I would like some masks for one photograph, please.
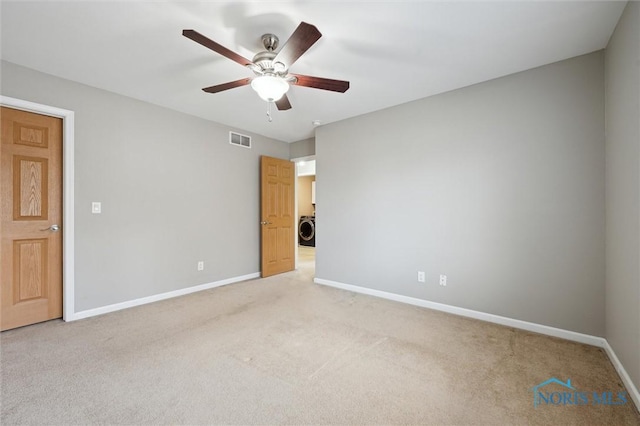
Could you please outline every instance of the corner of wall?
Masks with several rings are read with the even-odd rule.
[[[640,124],[638,120],[640,113],[640,35],[640,2],[628,2],[605,51],[606,204],[606,261],[605,314],[606,338],[611,348],[615,353],[617,362],[628,374],[628,380],[640,385]]]

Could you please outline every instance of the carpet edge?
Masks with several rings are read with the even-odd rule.
[[[399,302],[471,318],[533,332],[598,347],[603,349],[621,378],[638,410],[640,410],[640,393],[616,355],[613,349],[605,338],[520,320],[454,306],[397,294],[334,281],[315,277],[314,282],[318,284]]]
[[[65,318],[66,322],[78,320],[121,310],[181,296],[218,287],[231,284],[260,277],[260,272],[253,273],[221,280],[172,291],[118,303],[73,313],[69,318]]]

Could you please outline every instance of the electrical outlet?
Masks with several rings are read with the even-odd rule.
[[[445,275],[440,275],[439,282],[440,285],[442,286],[446,286],[447,284],[447,276]]]
[[[204,269],[204,261],[198,261],[197,266],[197,270],[199,271],[203,271]]]
[[[425,282],[425,272],[423,271],[418,271],[417,274],[417,281],[423,283]]]

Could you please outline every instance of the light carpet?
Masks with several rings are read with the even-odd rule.
[[[2,425],[25,424],[456,424],[529,424],[533,425],[640,424],[640,416],[630,399],[624,405],[584,405],[544,404],[534,407],[533,387],[553,376],[581,391],[620,392],[626,391],[603,349],[313,284],[313,249],[301,248],[300,270],[265,279],[253,280],[70,323],[53,321],[1,333]],[[567,389],[552,383],[545,390],[562,393]]]

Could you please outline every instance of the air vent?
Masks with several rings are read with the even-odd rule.
[[[230,144],[241,146],[247,148],[251,148],[251,137],[233,132],[230,132],[230,141],[229,139]]]

